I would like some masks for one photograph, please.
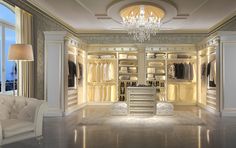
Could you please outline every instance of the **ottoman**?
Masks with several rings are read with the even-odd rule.
[[[174,107],[171,103],[167,102],[157,102],[156,107],[156,113],[157,115],[166,116],[173,115]]]
[[[119,101],[121,102],[116,102],[113,104],[112,105],[112,110],[111,114],[114,115],[127,115],[128,111],[127,103],[125,102],[123,102]]]

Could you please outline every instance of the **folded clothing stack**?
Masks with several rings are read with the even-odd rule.
[[[130,80],[130,76],[128,75],[123,75],[118,77],[120,78],[118,79],[123,80]]]
[[[164,66],[164,63],[162,62],[149,62],[149,66]]]
[[[133,55],[128,55],[128,57],[126,58],[131,59],[137,59],[137,56]]]
[[[119,54],[119,59],[127,59],[128,55],[127,57],[127,54]]]
[[[130,80],[134,81],[138,80],[137,76],[132,76],[131,75]]]
[[[123,73],[128,73],[128,68],[126,67],[120,67],[120,71],[118,72]]]
[[[128,72],[131,73],[137,73],[137,68],[135,67],[129,67]]]
[[[113,55],[101,55],[100,58],[103,59],[107,59],[111,58],[111,59],[116,57]]]
[[[155,59],[156,58],[155,53],[147,53],[147,58],[150,59]]]
[[[155,69],[156,68],[147,68],[147,73],[153,73],[154,74],[156,72]]]

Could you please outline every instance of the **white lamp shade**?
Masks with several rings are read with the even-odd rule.
[[[11,45],[11,46],[9,50],[8,56],[8,60],[9,60],[18,61],[16,60],[25,61],[34,61],[32,46],[33,45],[27,44],[15,44]]]

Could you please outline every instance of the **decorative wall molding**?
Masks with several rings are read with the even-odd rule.
[[[194,33],[196,34],[188,33],[183,34],[177,33],[172,33],[164,34],[166,33],[161,33],[154,36],[152,36],[150,41],[147,41],[143,43],[146,44],[196,44],[201,41],[208,36],[206,35],[208,34],[200,33]],[[107,34],[103,33],[104,34],[78,34],[78,37],[84,41],[88,44],[139,44],[139,42],[133,40],[133,38],[126,33],[111,33]]]

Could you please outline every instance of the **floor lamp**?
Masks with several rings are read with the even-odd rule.
[[[10,48],[9,49],[8,56],[8,60],[11,61],[15,61],[16,63],[16,64],[21,61],[34,61],[32,46],[33,45],[27,44],[12,44]],[[16,72],[14,68],[14,73],[13,90],[14,88],[13,93],[14,97],[15,95],[15,77],[17,73]]]

